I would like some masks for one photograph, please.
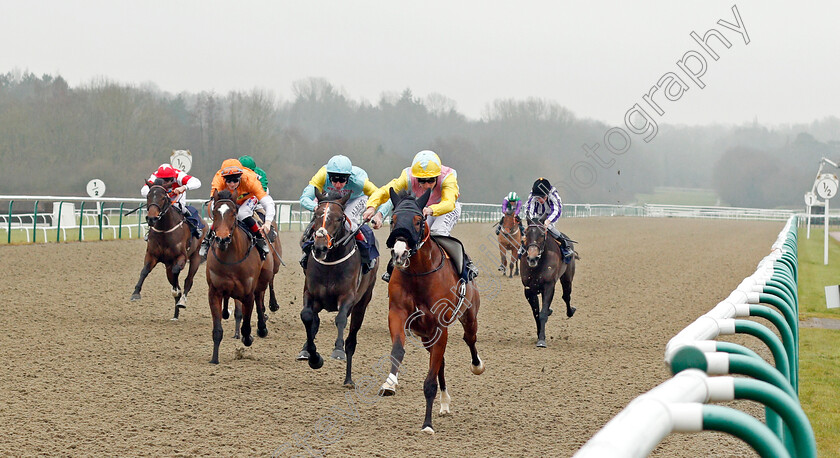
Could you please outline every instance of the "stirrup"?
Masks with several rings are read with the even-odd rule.
[[[205,237],[200,246],[199,253],[200,257],[206,257],[209,250],[209,248],[211,244],[210,234],[208,233]]]
[[[391,275],[386,271],[381,277],[381,279],[387,283],[389,282]]]

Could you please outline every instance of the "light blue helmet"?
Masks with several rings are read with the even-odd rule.
[[[349,175],[352,174],[352,165],[351,161],[348,157],[341,155],[337,155],[330,158],[326,166],[326,170],[328,173]]]

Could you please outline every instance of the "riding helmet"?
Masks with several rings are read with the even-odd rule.
[[[546,197],[552,188],[550,182],[546,179],[541,177],[534,182],[532,189],[531,194],[536,197]]]

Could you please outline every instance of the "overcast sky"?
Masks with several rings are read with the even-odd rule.
[[[399,92],[409,87],[418,98],[437,92],[457,101],[457,109],[471,118],[480,118],[486,105],[498,98],[542,97],[556,101],[578,115],[615,124],[623,123],[624,114],[669,71],[681,77],[690,88],[674,103],[661,98],[661,123],[692,124],[759,122],[772,124],[806,122],[839,113],[840,2],[726,1],[651,1],[647,2],[465,1],[382,2],[366,1],[125,1],[76,1],[0,0],[0,72],[18,70],[62,75],[73,87],[101,76],[120,83],[140,84],[151,82],[168,93],[268,89],[288,101],[293,81],[308,77],[323,77],[355,99],[376,103],[382,92]],[[676,65],[686,52],[703,50],[689,35],[692,30],[703,36],[710,27],[718,30],[733,44],[728,50],[714,38],[709,41],[720,58],[716,61],[704,54],[707,66],[702,90]],[[735,25],[732,6],[736,4],[750,41],[747,45],[741,35],[716,23],[722,19]]]

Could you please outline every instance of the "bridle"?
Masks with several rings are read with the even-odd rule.
[[[532,247],[536,247],[539,251],[536,259],[539,260],[544,252],[545,247],[547,230],[544,225],[537,223],[529,222],[528,228],[534,227],[540,229],[543,237],[542,244],[540,244],[534,241],[526,245],[526,251]]]
[[[167,230],[156,229],[154,226],[162,220],[165,215],[173,206],[171,199],[169,197],[169,192],[163,185],[152,185],[149,189],[149,193],[150,195],[155,188],[161,189],[165,195],[165,202],[162,206],[156,202],[147,203],[147,210],[153,206],[158,208],[159,212],[158,216],[149,219],[149,227],[152,231],[164,233],[168,233],[174,231],[184,223],[183,219],[175,226]]]
[[[332,246],[341,247],[347,242],[347,236],[340,239],[334,245],[333,241],[333,237],[326,228],[327,216],[327,211],[325,207],[325,211],[322,217],[322,221],[321,226],[314,231],[313,238],[319,236],[327,238],[327,251],[334,247]],[[319,202],[317,209],[323,207],[321,206],[335,205],[339,207],[346,220],[349,219],[344,213],[345,207],[340,203],[333,201]]]

